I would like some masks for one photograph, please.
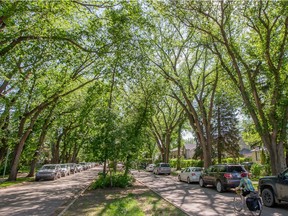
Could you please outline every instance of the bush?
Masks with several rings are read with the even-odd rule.
[[[104,177],[103,173],[99,175],[98,179],[92,183],[91,187],[92,189],[105,188],[111,187],[111,183],[112,183],[112,187],[118,187],[123,188],[131,186],[134,181],[134,178],[130,175],[117,174],[107,175]]]
[[[261,171],[263,168],[263,166],[259,164],[255,163],[251,166],[251,169],[250,170],[254,178],[255,177],[259,177],[261,173]]]
[[[204,165],[204,161],[200,160],[188,159],[180,159],[180,166],[181,168],[190,167],[203,167]],[[169,163],[172,168],[176,168],[177,166],[177,159],[171,159],[169,162]]]
[[[271,170],[271,166],[268,164],[266,164],[262,166],[263,168],[261,170],[260,175],[263,176],[267,176],[271,175],[272,171]]]

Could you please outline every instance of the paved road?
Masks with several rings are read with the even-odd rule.
[[[55,181],[50,181],[30,182],[24,185],[21,185],[0,189],[0,216],[24,216],[39,215],[44,216],[55,215],[55,210],[63,208],[63,205],[72,199],[91,183],[95,178],[100,170],[102,170],[102,167],[96,167],[89,170],[84,171],[80,173],[61,178]]]
[[[188,184],[184,182],[178,182],[176,177],[161,175],[157,176],[147,172],[143,171],[140,172],[136,171],[132,172],[136,179],[146,185],[177,206],[181,208],[190,215],[197,216],[229,216],[235,215],[233,211],[233,203],[234,193],[232,192],[219,193],[213,188],[201,188],[197,183],[193,184]],[[264,207],[261,215],[266,216],[288,216],[288,204],[283,204],[275,208],[270,208]],[[248,211],[240,214],[243,215],[249,215]]]

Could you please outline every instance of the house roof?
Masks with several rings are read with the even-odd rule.
[[[196,148],[196,145],[194,144],[185,144],[184,147],[186,150],[192,150]]]
[[[248,155],[252,154],[252,151],[251,150],[247,148],[243,148],[239,153],[243,155]]]
[[[171,149],[170,152],[177,152],[178,150],[178,148],[173,148],[175,149]]]

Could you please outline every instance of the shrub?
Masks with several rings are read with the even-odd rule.
[[[203,167],[204,163],[205,162],[201,160],[187,159],[181,159],[180,162],[180,166],[181,168],[190,167]],[[171,167],[176,168],[177,166],[177,159],[170,159],[169,163]]]
[[[267,176],[271,175],[272,171],[271,170],[271,166],[268,164],[266,164],[262,166],[263,168],[261,170],[260,175],[263,176]]]
[[[111,183],[112,185],[112,187],[118,187],[123,188],[131,186],[134,181],[134,178],[130,175],[117,174],[107,175],[104,178],[104,175],[102,174],[92,183],[91,187],[92,189],[105,188],[111,187]]]
[[[263,168],[263,166],[259,164],[255,163],[251,166],[250,172],[251,170],[252,175],[255,177],[259,177],[261,173],[261,171]]]

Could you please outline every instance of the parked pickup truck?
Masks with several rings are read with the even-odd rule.
[[[288,168],[276,176],[267,176],[259,179],[258,189],[262,198],[263,202],[265,206],[271,207],[275,205],[275,203],[281,203],[279,202],[284,201],[288,202]]]

